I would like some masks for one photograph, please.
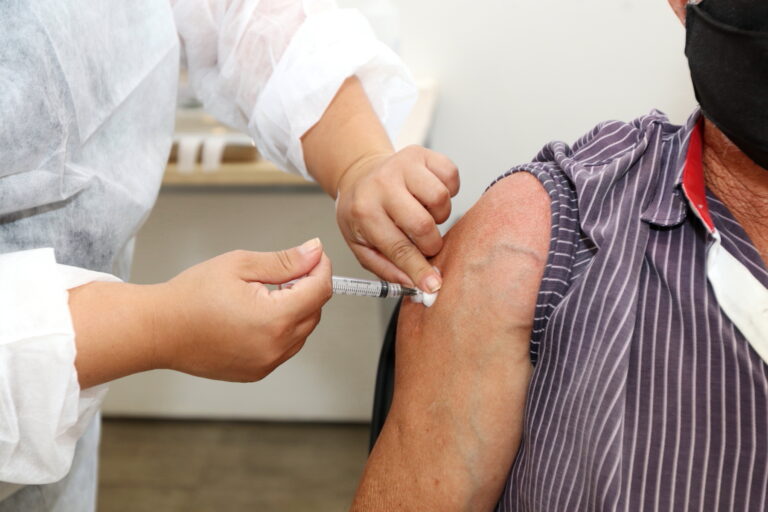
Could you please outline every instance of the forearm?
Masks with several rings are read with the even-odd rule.
[[[74,326],[77,354],[75,363],[81,388],[86,388],[111,381],[131,374],[149,370],[162,366],[158,351],[158,344],[168,337],[160,331],[160,317],[163,312],[163,305],[158,299],[161,285],[146,286],[121,283],[107,283],[95,282],[70,290],[69,304]]]
[[[387,134],[372,106],[359,79],[354,76],[346,80],[321,118],[302,138],[302,146],[308,171],[331,197],[336,197],[339,181],[344,173],[354,167],[365,164],[368,160],[391,155],[394,150]]]

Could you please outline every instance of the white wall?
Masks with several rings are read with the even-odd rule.
[[[684,29],[664,0],[392,0],[399,9],[401,21],[400,51],[415,75],[436,78],[440,91],[431,147],[448,155],[459,165],[463,186],[453,211],[462,212],[472,205],[491,180],[512,165],[530,160],[546,142],[555,139],[571,142],[604,119],[631,120],[655,107],[667,113],[674,122],[683,122],[695,105],[684,54]],[[340,0],[343,5],[354,5],[361,0]]]

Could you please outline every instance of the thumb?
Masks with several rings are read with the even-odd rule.
[[[322,253],[322,244],[319,238],[314,238],[297,247],[280,251],[263,253],[256,252],[247,254],[240,269],[239,275],[243,280],[271,284],[281,284],[308,274],[319,263]]]
[[[303,319],[312,314],[316,313],[332,296],[331,273],[331,262],[324,254],[318,263],[305,278],[300,279],[290,288],[271,292],[270,295],[279,302],[280,310],[290,318]]]

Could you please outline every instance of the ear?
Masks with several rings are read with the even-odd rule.
[[[689,0],[668,0],[670,5],[674,9],[675,13],[684,25],[685,23],[686,6]]]

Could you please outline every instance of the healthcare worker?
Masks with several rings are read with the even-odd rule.
[[[193,88],[210,113],[253,136],[261,153],[285,169],[313,178],[337,201],[337,217],[343,234],[361,263],[385,279],[412,283],[430,291],[440,287],[440,279],[423,256],[437,253],[443,244],[435,225],[446,219],[459,182],[456,169],[446,157],[416,146],[395,154],[389,140],[403,122],[416,95],[411,77],[395,54],[375,39],[366,21],[355,11],[337,9],[331,0],[144,0],[120,1],[4,0],[0,5],[0,483],[0,511],[81,511],[94,509],[99,407],[107,381],[145,369],[168,368],[213,379],[256,381],[297,352],[318,321],[321,307],[330,295],[330,266],[318,239],[279,253],[233,252],[195,266],[166,283],[150,286],[129,285],[116,279],[127,276],[134,237],[156,199],[171,142],[180,56],[186,59]],[[268,291],[261,283],[278,283],[309,275],[290,290]]]

